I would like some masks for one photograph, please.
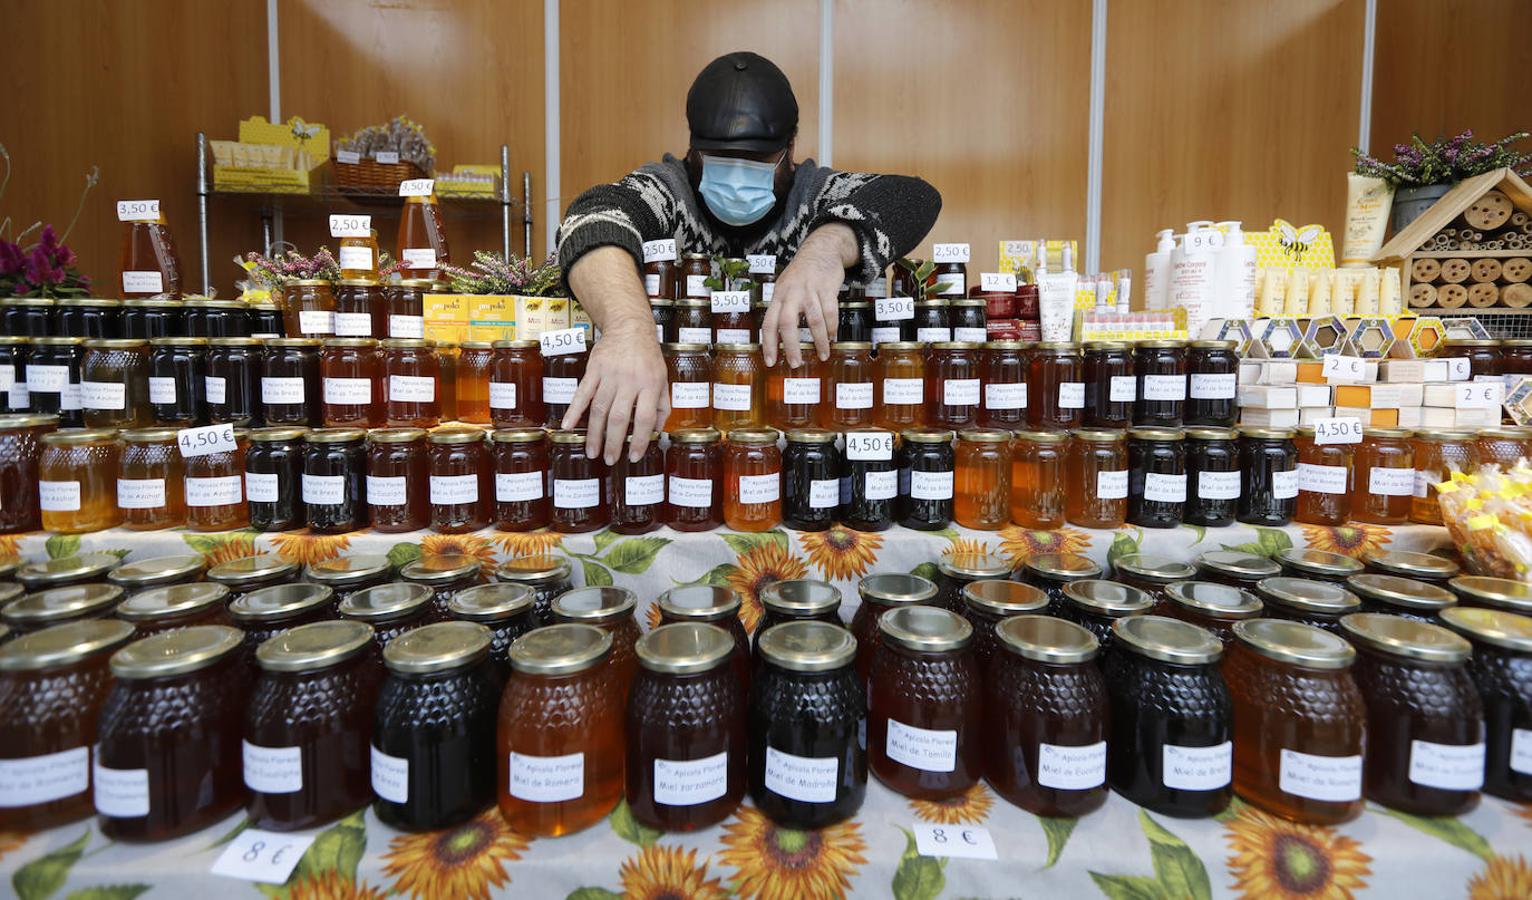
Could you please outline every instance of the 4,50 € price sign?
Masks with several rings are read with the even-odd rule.
[[[1360,417],[1332,417],[1319,419],[1314,422],[1315,432],[1315,443],[1319,445],[1338,444],[1355,444],[1361,442],[1363,430]]]
[[[586,343],[586,328],[578,328],[563,329],[544,333],[539,337],[542,356],[549,356],[585,352],[587,348]]]
[[[237,449],[233,424],[225,423],[179,430],[177,434],[177,443],[184,458],[189,458],[223,452],[231,452]]]

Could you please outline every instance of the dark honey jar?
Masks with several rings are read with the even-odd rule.
[[[225,586],[211,583],[191,583],[152,588],[140,591],[118,605],[114,612],[115,617],[134,626],[136,635],[142,637],[170,630],[198,625],[233,625],[227,609],[229,591]]]
[[[1020,615],[1045,613],[1049,602],[1046,594],[1034,586],[1008,580],[987,579],[971,582],[963,586],[960,595],[962,606],[961,613],[973,627],[975,652],[982,672],[986,672],[996,649],[995,630],[1000,622],[1007,618]]]
[[[104,581],[109,572],[120,564],[120,560],[115,554],[101,553],[87,553],[74,556],[35,562],[23,563],[16,572],[15,579],[28,593],[49,589]]]
[[[299,565],[268,554],[240,558],[217,564],[207,571],[206,576],[208,581],[224,585],[230,589],[232,602],[248,592],[262,588],[295,582],[300,570]]]
[[[1368,571],[1434,583],[1444,583],[1460,573],[1460,566],[1453,560],[1434,554],[1406,551],[1395,551],[1377,550],[1365,553],[1362,559]]]
[[[1032,585],[1042,590],[1049,596],[1050,602],[1056,605],[1061,601],[1063,588],[1066,584],[1080,580],[1102,578],[1103,568],[1085,556],[1071,553],[1046,553],[1031,556],[1012,576],[1015,580]]]
[[[1442,623],[1469,641],[1474,649],[1468,665],[1483,704],[1486,730],[1485,792],[1504,799],[1524,803],[1532,799],[1532,618],[1499,610],[1462,607],[1442,612]]]
[[[747,697],[749,691],[751,660],[751,642],[740,616],[742,602],[739,594],[730,587],[713,585],[686,585],[671,589],[660,595],[656,602],[662,624],[685,622],[701,622],[717,626],[729,634],[736,648],[730,660]]]
[[[1441,612],[1457,604],[1457,599],[1453,593],[1441,586],[1404,577],[1369,572],[1349,577],[1345,585],[1361,599],[1362,611],[1390,614],[1429,623],[1436,623]]]
[[[848,627],[856,639],[856,670],[864,686],[868,684],[876,649],[879,644],[879,620],[883,614],[893,609],[917,605],[934,605],[938,591],[936,585],[927,579],[911,574],[886,573],[866,576],[857,584],[860,603]]]
[[[1268,558],[1241,551],[1227,550],[1216,550],[1203,553],[1196,558],[1195,565],[1204,580],[1246,589],[1253,589],[1256,583],[1264,579],[1282,574],[1280,566]]]
[[[184,555],[153,558],[119,565],[107,573],[107,582],[123,587],[129,595],[149,589],[197,582],[201,580],[207,567],[204,557],[199,554]]]
[[[236,626],[244,630],[247,647],[253,652],[266,640],[287,629],[314,622],[334,619],[334,593],[328,586],[305,583],[289,583],[258,589],[234,598],[229,602],[229,612]]]
[[[1340,634],[1340,621],[1344,616],[1361,611],[1362,605],[1358,597],[1341,585],[1331,582],[1281,576],[1262,580],[1257,584],[1256,592],[1263,602],[1263,616],[1302,623]]]
[[[788,579],[767,584],[758,590],[757,595],[762,608],[761,615],[752,635],[752,654],[757,653],[760,637],[769,627],[791,621],[814,620],[843,627],[839,611],[842,600],[841,592],[828,582],[806,579]]]
[[[487,627],[492,633],[491,659],[504,676],[510,677],[510,665],[507,653],[512,643],[522,635],[537,627],[534,605],[536,593],[527,585],[508,583],[494,583],[467,588],[457,592],[448,602],[448,614],[452,619],[477,623]]]
[[[1116,582],[1097,579],[1081,579],[1065,584],[1060,591],[1057,599],[1050,602],[1050,614],[1080,625],[1092,633],[1104,649],[1109,648],[1114,638],[1114,626],[1119,619],[1148,614],[1153,611],[1155,603],[1151,595],[1136,588]]]
[[[1262,616],[1263,604],[1259,597],[1249,591],[1228,585],[1201,581],[1186,581],[1170,585],[1166,589],[1166,601],[1157,608],[1157,613],[1202,627],[1212,632],[1226,645],[1233,639],[1232,628],[1235,623]]]
[[[1149,594],[1158,602],[1164,599],[1166,587],[1174,583],[1195,578],[1196,570],[1188,563],[1168,558],[1143,554],[1133,554],[1120,557],[1112,562],[1112,580],[1138,588]]]
[[[1525,615],[1532,615],[1532,584],[1515,580],[1482,576],[1457,576],[1447,581],[1447,586],[1457,597],[1460,605],[1467,607],[1479,607],[1502,610]]]
[[[1363,564],[1352,557],[1337,553],[1308,549],[1290,548],[1279,553],[1275,558],[1284,576],[1334,582],[1343,582],[1350,576],[1364,572]]]
[[[304,571],[304,578],[313,583],[326,585],[334,591],[337,601],[343,601],[354,592],[392,582],[394,574],[393,564],[387,556],[380,554],[355,554],[309,564]]]
[[[112,614],[124,596],[123,590],[115,585],[99,584],[84,584],[38,591],[13,600],[0,609],[0,621],[19,635],[56,625],[91,619],[104,618]]]
[[[537,555],[510,560],[495,571],[495,578],[499,581],[526,585],[534,591],[534,620],[540,625],[551,623],[551,608],[553,599],[571,588],[571,568],[569,563],[561,558],[549,555]]]
[[[965,586],[978,580],[1008,578],[1012,565],[999,555],[984,553],[964,553],[947,554],[937,561],[938,576],[936,580],[939,594],[932,604],[960,614],[965,607],[961,592]]]
[[[414,629],[437,620],[432,590],[422,585],[402,582],[395,582],[355,591],[334,605],[340,619],[359,621],[373,628],[373,636],[380,650],[400,636]]]
[[[475,557],[464,554],[442,554],[423,556],[402,566],[398,575],[403,581],[423,585],[432,589],[437,613],[445,616],[448,603],[457,592],[481,583],[482,563]]]

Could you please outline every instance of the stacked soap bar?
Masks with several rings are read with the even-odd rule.
[[[1323,360],[1247,360],[1240,365],[1238,398],[1242,424],[1287,427],[1309,424],[1328,417],[1356,417],[1365,426],[1420,428],[1427,427],[1476,428],[1498,426],[1505,389],[1499,381],[1469,381],[1466,359],[1395,359],[1373,360],[1335,355]]]

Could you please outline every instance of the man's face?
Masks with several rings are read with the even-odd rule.
[[[795,141],[793,138],[784,149],[776,151],[758,152],[727,150],[707,150],[689,149],[685,159],[690,182],[694,191],[700,183],[702,174],[703,155],[718,157],[744,159],[757,162],[767,162],[776,165],[774,180],[774,192],[779,199],[785,196],[790,184],[793,165],[792,161]]]

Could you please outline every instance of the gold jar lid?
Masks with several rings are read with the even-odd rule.
[[[475,557],[464,554],[431,554],[422,556],[404,565],[400,571],[400,577],[406,581],[429,585],[446,584],[471,575],[477,575],[482,567],[481,561]]]
[[[1213,582],[1195,581],[1183,581],[1167,585],[1164,591],[1170,602],[1216,620],[1231,621],[1250,619],[1260,616],[1264,605],[1256,595],[1239,588]]]
[[[438,283],[436,279],[428,278],[404,278],[398,283],[399,287],[407,288],[420,289],[429,291],[434,289]]]
[[[1008,431],[997,429],[979,429],[975,428],[960,430],[957,435],[959,440],[982,443],[1008,443],[1013,435]],[[1061,442],[1068,437],[1063,433],[1035,432],[1021,432],[1016,435],[1021,439],[1049,443]]]
[[[206,569],[205,558],[199,554],[190,554],[156,558],[121,564],[109,571],[106,578],[109,582],[127,587],[150,587],[195,576],[200,576]]]
[[[757,353],[761,352],[761,345],[758,343],[720,343],[713,346],[715,353],[720,354],[726,353],[734,355]]]
[[[1115,618],[1139,615],[1153,608],[1154,600],[1148,593],[1128,585],[1100,579],[1080,579],[1064,585],[1062,591],[1065,600],[1086,611],[1097,615]]]
[[[234,589],[276,578],[291,577],[299,571],[298,563],[289,562],[270,554],[261,554],[230,560],[216,565],[206,573],[208,580],[224,584]]]
[[[15,576],[17,581],[28,590],[37,590],[72,581],[86,581],[103,577],[111,570],[120,566],[120,558],[113,554],[96,552],[37,562],[25,563],[18,568]]]
[[[903,430],[900,434],[904,441],[917,443],[938,444],[951,443],[955,437],[954,431],[950,430],[926,427],[917,427]]]
[[[4,583],[0,585],[0,608],[23,595],[25,592],[21,585],[13,583]],[[3,643],[5,639],[5,634],[0,633],[0,643]]]
[[[1048,597],[1043,591],[1031,585],[1004,579],[983,579],[966,584],[961,591],[962,599],[968,607],[993,615],[1007,617],[1044,609],[1048,604]]]
[[[1000,556],[985,552],[955,552],[940,558],[937,563],[938,571],[949,577],[969,580],[1005,578],[1012,570],[1011,564]]]
[[[1471,646],[1466,639],[1441,626],[1392,615],[1362,612],[1345,616],[1341,621],[1341,627],[1353,641],[1392,656],[1421,662],[1453,664],[1466,662],[1471,652]]]
[[[1413,439],[1435,443],[1453,441],[1470,441],[1474,439],[1476,432],[1472,429],[1444,428],[1426,428],[1414,430]]]
[[[0,306],[28,306],[51,307],[55,305],[56,300],[52,298],[38,298],[30,297],[26,298],[16,297],[7,297],[0,300]]]
[[[1181,349],[1186,347],[1188,343],[1184,340],[1168,339],[1142,339],[1134,342],[1136,349]]]
[[[166,336],[147,339],[150,347],[181,347],[204,348],[209,347],[209,339],[205,337]]]
[[[970,307],[987,306],[987,301],[982,298],[970,298],[961,297],[950,300],[952,307]],[[1005,294],[1011,292],[1001,292]]]
[[[1108,340],[1091,340],[1083,342],[1083,349],[1088,351],[1113,350],[1128,350],[1132,348],[1132,341]]]
[[[178,629],[149,636],[131,643],[114,653],[110,661],[111,672],[118,678],[130,680],[166,677],[187,674],[215,665],[238,651],[243,644],[244,634],[237,628],[219,625],[203,625]]]
[[[1480,642],[1517,653],[1532,654],[1532,618],[1503,610],[1461,607],[1444,610],[1440,616],[1445,625],[1472,642]]]
[[[1258,580],[1264,578],[1277,576],[1281,574],[1280,566],[1268,558],[1240,551],[1224,550],[1204,552],[1196,558],[1196,565],[1199,569],[1243,580]]]
[[[489,435],[490,441],[497,443],[530,443],[543,441],[546,437],[546,432],[539,428],[504,428],[492,431]]]
[[[595,666],[611,653],[613,641],[611,635],[598,627],[584,624],[564,623],[537,628],[521,636],[511,645],[508,656],[513,671],[524,674],[551,676],[572,674]]]
[[[931,349],[945,351],[973,351],[981,349],[983,343],[968,341],[939,341],[930,343]]]
[[[185,305],[182,300],[165,296],[129,298],[123,301],[123,308],[181,308]]]
[[[1073,431],[1069,434],[1076,439],[1090,443],[1106,443],[1121,442],[1125,440],[1126,436],[1125,432],[1120,430],[1099,428],[1084,428]]]
[[[1447,581],[1447,586],[1461,599],[1471,600],[1476,603],[1521,614],[1532,614],[1532,584],[1515,580],[1483,576],[1455,576]]]
[[[1361,604],[1361,600],[1350,591],[1332,582],[1282,576],[1263,579],[1256,584],[1257,594],[1266,602],[1301,612],[1329,616],[1338,616],[1357,611]]]
[[[553,430],[549,432],[549,439],[555,444],[584,444],[587,439],[587,432],[583,429],[575,429],[573,430]]]
[[[881,573],[865,576],[858,584],[858,594],[863,603],[871,602],[884,606],[900,606],[926,603],[936,599],[938,592],[937,586],[926,578],[912,574],[898,573]]]
[[[682,429],[669,433],[672,443],[712,443],[721,440],[721,434],[717,429],[710,427]]]
[[[674,300],[667,298],[662,298],[652,297],[648,299],[651,307],[674,307]]]
[[[322,347],[322,340],[317,338],[298,338],[285,337],[281,338],[268,338],[264,340],[265,346],[279,348],[316,349]]]
[[[1448,338],[1443,340],[1442,346],[1447,348],[1468,347],[1498,347],[1502,345],[1502,341],[1495,339]]]
[[[1184,433],[1187,438],[1192,440],[1213,441],[1231,441],[1236,439],[1241,432],[1231,428],[1197,426],[1184,429]]]
[[[290,583],[261,588],[239,596],[229,604],[229,612],[236,622],[255,624],[281,620],[291,616],[301,615],[315,609],[329,605],[333,602],[334,592],[329,586],[306,583]]]
[[[1459,574],[1461,568],[1456,562],[1434,554],[1405,551],[1393,551],[1373,550],[1363,554],[1362,560],[1367,566],[1386,574],[1410,578],[1443,581]]]
[[[0,671],[36,671],[74,664],[102,652],[114,651],[132,639],[135,630],[129,623],[113,619],[93,619],[52,626],[19,636],[0,646]]]
[[[569,579],[571,572],[570,563],[563,559],[547,554],[540,554],[513,559],[501,565],[495,572],[496,579],[503,582],[511,582],[535,586]]]
[[[1259,655],[1284,663],[1310,669],[1325,670],[1337,670],[1349,667],[1355,660],[1356,651],[1347,641],[1323,629],[1301,623],[1276,619],[1258,618],[1235,623],[1232,632],[1236,640]]]
[[[527,350],[540,348],[540,341],[531,339],[519,339],[517,340],[499,340],[492,342],[492,349],[518,349]]]
[[[433,600],[434,592],[425,585],[406,582],[393,582],[356,591],[343,598],[337,606],[337,613],[345,618],[368,622],[384,622],[407,617],[419,612]]]
[[[395,638],[383,649],[384,664],[392,672],[404,675],[425,675],[445,672],[469,666],[484,658],[492,644],[492,633],[483,625],[468,622],[451,621],[429,624],[410,630]]]
[[[1115,572],[1119,572],[1133,577],[1157,583],[1163,584],[1196,578],[1195,568],[1189,564],[1175,559],[1144,554],[1131,554],[1117,558],[1112,564]]]
[[[383,350],[398,349],[433,349],[437,346],[435,341],[423,339],[407,338],[389,338],[381,341],[380,346]]]
[[[588,586],[567,591],[552,600],[551,613],[555,620],[577,622],[600,625],[610,623],[632,615],[637,605],[637,595],[627,588],[611,586]]]
[[[257,347],[263,344],[263,339],[247,337],[225,337],[221,338],[209,338],[208,343],[210,347]]]
[[[1135,440],[1171,442],[1184,440],[1185,433],[1180,429],[1148,427],[1135,427],[1128,430],[1128,437]]]
[[[92,583],[53,588],[27,594],[9,602],[0,611],[0,619],[11,626],[33,630],[65,620],[102,616],[119,604],[124,594],[123,589],[115,585]]]
[[[204,296],[184,298],[185,308],[236,310],[241,311],[246,310],[247,304],[243,301],[236,299],[215,299]]]
[[[1040,341],[1035,346],[1035,350],[1056,352],[1075,353],[1079,352],[1081,346],[1079,343],[1071,341]]]
[[[1072,553],[1046,553],[1033,555],[1024,565],[1024,571],[1055,581],[1086,579],[1099,579],[1103,573],[1102,567],[1085,556]]]
[[[807,673],[829,671],[843,668],[853,664],[856,654],[857,642],[849,631],[837,625],[815,620],[798,620],[772,626],[761,633],[757,645],[757,651],[765,662],[787,670]]]
[[[36,346],[83,346],[86,339],[82,337],[48,336],[46,337],[34,337],[31,342]]]
[[[285,630],[263,642],[256,651],[256,663],[265,671],[290,673],[316,671],[332,667],[352,658],[365,651],[373,643],[374,629],[364,622],[345,620],[312,623]]]
[[[288,285],[307,286],[327,286],[332,284],[331,279],[319,278],[304,278],[291,280]]]
[[[407,443],[424,439],[426,435],[426,430],[420,428],[406,427],[392,427],[388,428],[379,428],[368,431],[367,436],[372,443]]]
[[[1023,658],[1050,664],[1079,664],[1093,659],[1099,653],[1099,642],[1089,630],[1072,622],[1046,615],[1018,615],[1007,618],[995,626],[995,637],[1000,647]]]
[[[115,616],[129,622],[152,622],[163,617],[182,615],[224,606],[230,592],[225,586],[209,582],[196,583],[170,585],[143,590],[122,601],[114,611]]]
[[[1479,439],[1495,439],[1519,441],[1532,437],[1532,431],[1525,427],[1519,426],[1497,426],[1475,430],[1475,437]],[[34,339],[34,342],[40,342],[45,339]]]
[[[1265,440],[1289,440],[1295,437],[1296,429],[1289,427],[1257,426],[1241,426],[1236,429],[1242,438],[1253,438]]]
[[[40,439],[43,444],[57,446],[76,446],[90,444],[105,441],[113,441],[117,439],[118,432],[113,429],[72,429],[65,431],[55,431],[42,434]]]
[[[880,354],[888,351],[899,352],[918,352],[922,350],[924,346],[920,341],[893,341],[891,342],[884,342],[877,345]]]
[[[922,307],[946,307],[951,305],[949,300],[945,298],[933,297],[929,297],[923,300],[917,301],[916,305]]]
[[[685,308],[708,308],[711,302],[707,299],[688,297],[679,299],[675,301],[675,306]]]
[[[25,429],[58,425],[60,416],[53,414],[8,414],[0,417],[0,431],[21,430]]]
[[[671,342],[662,344],[662,352],[673,355],[681,353],[706,353],[708,349],[708,345],[704,343],[682,342]]]
[[[1449,591],[1437,585],[1399,576],[1373,573],[1364,573],[1348,577],[1345,582],[1349,588],[1362,597],[1373,601],[1422,613],[1434,613],[1456,604],[1457,598]]]
[[[61,298],[55,300],[55,307],[93,307],[116,308],[122,306],[122,301],[118,299],[89,297],[81,298]]]
[[[662,625],[639,638],[635,645],[635,654],[641,667],[654,672],[682,675],[705,672],[724,664],[735,650],[733,637],[721,628],[704,622],[682,622]]]
[[[323,340],[323,348],[343,348],[374,349],[379,346],[379,340],[367,337],[332,337]]]
[[[84,345],[87,349],[122,350],[143,350],[148,347],[148,339],[122,338],[93,338],[85,340]]]
[[[478,351],[489,350],[493,348],[493,342],[489,341],[480,341],[473,340],[461,342],[458,346],[464,350],[473,350]]]
[[[1309,575],[1327,576],[1333,578],[1360,574],[1363,570],[1363,565],[1351,557],[1341,554],[1310,549],[1290,548],[1279,553],[1277,558],[1281,566]]]
[[[1206,629],[1180,620],[1160,616],[1142,615],[1118,619],[1112,625],[1116,647],[1158,661],[1179,665],[1203,665],[1215,662],[1222,656],[1223,648],[1221,641]]]
[[[1411,438],[1414,433],[1411,429],[1394,427],[1363,426],[1363,438],[1386,439],[1394,439],[1399,440]]]
[[[873,347],[872,342],[858,341],[836,341],[831,343],[830,347],[832,351],[847,352],[852,352],[871,351]],[[842,304],[843,308],[852,304]]]
[[[358,554],[312,563],[306,567],[305,578],[311,582],[338,587],[346,587],[380,577],[392,575],[393,565],[387,556],[380,554]]]
[[[536,595],[532,588],[525,584],[509,582],[497,582],[467,588],[454,593],[447,603],[447,610],[453,617],[480,622],[498,622],[526,612],[534,606]]]
[[[791,443],[812,443],[817,444],[834,443],[837,438],[837,433],[831,430],[815,427],[790,429],[786,433],[786,440]]]
[[[1233,340],[1203,339],[1190,341],[1189,346],[1194,349],[1205,349],[1234,350],[1237,346],[1237,342]]]
[[[838,610],[842,600],[841,591],[827,582],[808,579],[789,579],[772,582],[758,589],[758,597],[763,607],[768,611],[776,612],[795,617],[805,617],[826,614]]]
[[[748,427],[729,430],[727,437],[730,442],[736,444],[755,445],[774,444],[779,436],[779,432],[775,429],[763,427]]]
[[[967,620],[945,609],[929,606],[914,605],[896,608],[883,613],[878,617],[878,628],[883,640],[919,652],[943,653],[961,650],[971,642],[973,629]]]
[[[983,342],[982,347],[985,351],[996,351],[1019,350],[1023,349],[1023,342],[1019,340],[992,340]]]
[[[480,443],[485,442],[486,432],[479,428],[459,427],[447,427],[430,432],[428,442],[432,444],[454,445]]]
[[[671,619],[707,622],[712,622],[737,617],[741,606],[741,599],[738,593],[728,586],[699,584],[679,586],[668,590],[660,595],[656,602],[663,616]]]
[[[162,443],[176,440],[179,429],[172,427],[163,427],[155,426],[130,429],[121,432],[120,436],[125,443],[137,444],[148,443]]]
[[[359,277],[357,278],[346,278],[340,279],[337,283],[343,286],[356,287],[373,287],[380,286],[380,280],[369,277]]]

